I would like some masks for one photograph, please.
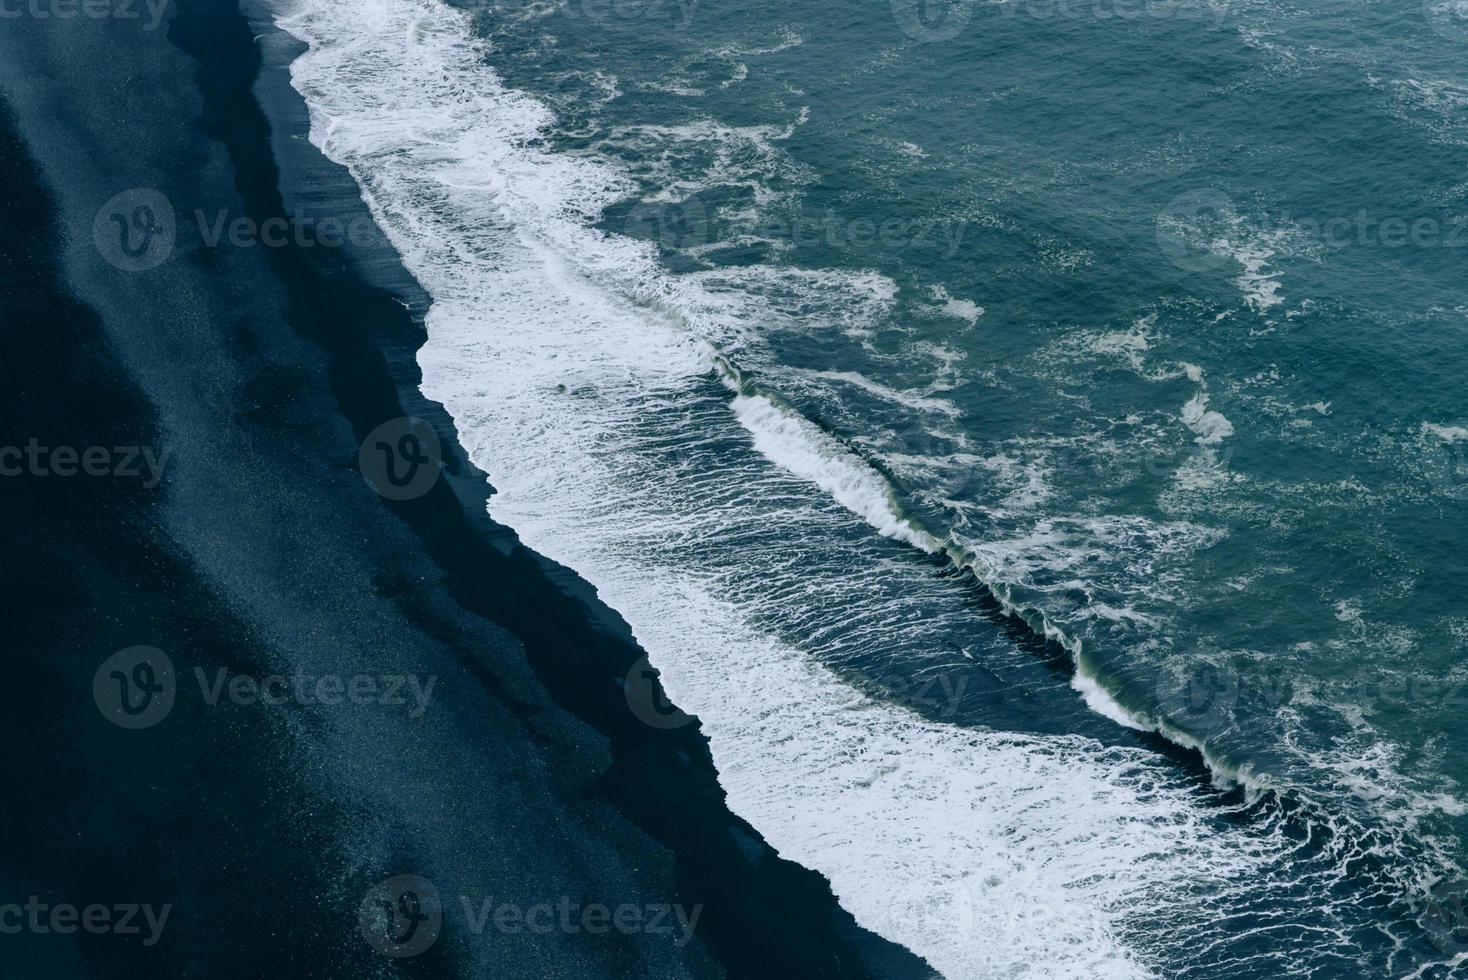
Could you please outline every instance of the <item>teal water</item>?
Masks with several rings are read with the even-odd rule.
[[[697,284],[700,329],[742,389],[810,422],[885,478],[895,531],[881,509],[743,416],[758,451],[882,529],[798,523],[794,493],[762,497],[758,514],[699,474],[742,468],[749,447],[714,435],[718,378],[702,393],[708,438],[683,444],[649,420],[669,403],[638,403],[648,431],[622,445],[626,472],[685,507],[728,514],[728,537],[688,536],[677,545],[761,629],[891,702],[969,730],[1071,736],[1155,754],[1200,801],[1201,822],[1249,865],[1115,920],[1114,930],[1148,970],[1164,976],[1448,976],[1468,961],[1461,869],[1468,858],[1468,605],[1461,590],[1468,567],[1468,291],[1468,6],[1444,2],[1014,3],[541,2],[506,2],[468,8],[495,73],[555,114],[536,139],[546,154],[593,162],[631,181],[584,216],[606,239],[649,242],[669,283]],[[871,680],[933,671],[964,693],[939,704]],[[915,526],[975,574],[980,588],[899,544]],[[649,286],[636,302],[662,318],[672,303]],[[631,429],[630,415],[586,410],[596,424]]]

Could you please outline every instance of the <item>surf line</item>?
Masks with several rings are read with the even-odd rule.
[[[841,504],[885,536],[899,540],[949,564],[1009,619],[1040,641],[1052,642],[1065,650],[1073,670],[1071,685],[1091,710],[1124,727],[1158,735],[1182,748],[1197,753],[1218,787],[1242,786],[1252,799],[1265,793],[1278,793],[1280,788],[1273,780],[1255,777],[1212,756],[1201,740],[1159,718],[1138,713],[1119,703],[1093,667],[1080,639],[1067,633],[1041,610],[1017,600],[1009,583],[1004,582],[978,555],[954,541],[950,532],[937,533],[903,507],[900,487],[866,452],[805,416],[783,396],[763,386],[719,351],[711,356],[717,378],[732,394],[731,407],[742,425],[754,438],[756,450],[776,465],[828,491]],[[775,435],[760,429],[777,425],[780,435],[807,442],[806,452],[771,452]]]

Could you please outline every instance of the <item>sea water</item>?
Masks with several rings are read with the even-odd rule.
[[[535,549],[581,573],[627,619],[676,703],[702,721],[731,804],[786,857],[820,871],[861,924],[917,951],[947,977],[1442,977],[1468,959],[1461,869],[1468,830],[1468,601],[1468,393],[1468,7],[1458,0],[1135,2],[519,0],[450,6],[435,0],[285,0],[278,23],[311,46],[291,71],[312,112],[312,140],[351,171],[407,266],[434,298],[421,360],[426,394],[443,402],[496,491],[489,508]]]

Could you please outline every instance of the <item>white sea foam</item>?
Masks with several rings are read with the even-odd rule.
[[[1468,428],[1461,426],[1450,426],[1433,423],[1422,423],[1422,431],[1426,434],[1434,436],[1441,440],[1450,444],[1454,444],[1459,442],[1468,441]]]
[[[778,39],[767,45],[752,45],[726,44],[711,53],[722,58],[748,57],[776,54],[805,44],[804,39],[795,29],[785,25],[777,31]]]
[[[802,374],[812,378],[841,382],[861,389],[877,397],[900,405],[918,412],[935,412],[950,417],[958,417],[962,411],[950,401],[921,393],[899,390],[873,380],[857,371],[822,371],[792,372],[797,375]]]
[[[1302,227],[1287,219],[1262,221],[1238,212],[1220,194],[1214,205],[1197,214],[1165,214],[1159,226],[1194,249],[1207,252],[1241,268],[1233,279],[1248,309],[1262,315],[1285,302],[1281,293],[1283,272],[1270,267],[1283,260],[1299,257],[1315,258],[1321,254],[1321,245]]]
[[[883,535],[901,540],[931,554],[941,550],[942,542],[900,515],[900,511],[891,494],[891,488],[879,474],[857,459],[814,425],[796,413],[782,410],[766,396],[736,394],[732,404],[735,415],[752,436],[755,449],[767,458],[795,475],[816,485]]]
[[[1078,670],[1072,678],[1072,686],[1084,699],[1091,709],[1125,727],[1141,731],[1151,730],[1145,725],[1136,720],[1133,715],[1115,701],[1108,691],[1086,671]]]
[[[1279,294],[1281,273],[1267,270],[1268,263],[1276,256],[1272,249],[1255,245],[1236,247],[1225,241],[1219,243],[1222,250],[1229,254],[1243,266],[1243,271],[1234,281],[1241,291],[1249,308],[1259,314],[1282,303],[1283,299]]]
[[[748,79],[749,71],[747,64],[740,62],[734,66],[733,72],[729,78],[720,82],[720,88],[728,88]]]
[[[1209,396],[1207,392],[1198,392],[1182,408],[1181,416],[1184,423],[1196,436],[1195,442],[1203,446],[1216,445],[1234,433],[1232,425],[1227,418],[1220,413],[1208,409]]]
[[[985,312],[984,308],[970,300],[952,297],[946,288],[941,285],[935,285],[930,288],[930,296],[940,305],[936,308],[945,315],[962,320],[972,325],[977,323],[978,319],[983,316]]]
[[[1109,332],[1096,337],[1093,342],[1093,348],[1097,353],[1118,355],[1124,358],[1138,374],[1143,373],[1143,365],[1146,353],[1150,350],[1151,344],[1148,332],[1155,322],[1156,316],[1152,316],[1135,322],[1130,330]]]
[[[370,207],[433,300],[421,362],[425,393],[450,409],[467,450],[497,487],[491,509],[532,547],[580,572],[627,618],[678,704],[702,718],[731,805],[788,857],[821,871],[859,922],[915,949],[948,976],[1135,977],[1150,971],[1121,937],[1149,924],[1128,913],[1196,907],[1196,890],[1247,872],[1263,857],[1210,828],[1191,797],[1148,752],[1108,749],[1086,738],[1007,735],[938,724],[859,695],[801,649],[766,630],[755,596],[772,594],[791,617],[820,612],[819,594],[847,587],[788,559],[851,533],[848,511],[890,536],[931,552],[943,544],[901,514],[881,477],[812,424],[739,382],[732,400],[708,385],[723,339],[752,344],[718,315],[719,303],[696,277],[673,281],[659,273],[651,246],[592,229],[605,205],[633,192],[631,181],[606,164],[547,152],[536,141],[553,120],[543,106],[503,87],[461,13],[428,0],[306,0],[282,12],[280,24],[311,48],[291,68],[311,111],[313,142],[353,172]],[[737,563],[774,525],[801,545],[772,541],[752,584]],[[879,575],[909,575],[916,590],[931,578],[894,565]]]

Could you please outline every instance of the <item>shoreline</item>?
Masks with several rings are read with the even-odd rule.
[[[135,501],[125,524],[174,560],[152,621],[115,609],[111,629],[51,646],[71,685],[81,682],[111,650],[164,635],[182,674],[221,663],[252,676],[282,668],[361,672],[405,664],[441,680],[421,726],[375,715],[278,716],[197,706],[152,733],[112,732],[84,697],[64,722],[89,734],[73,756],[57,748],[56,768],[87,784],[111,752],[130,755],[122,771],[145,783],[150,761],[169,760],[168,797],[218,801],[218,821],[182,865],[164,849],[146,852],[159,874],[196,895],[140,976],[213,959],[205,975],[245,975],[291,963],[341,975],[479,976],[489,963],[518,976],[564,969],[579,974],[753,975],[780,968],[820,976],[931,976],[916,956],[857,927],[819,875],[780,859],[748,825],[728,812],[698,726],[662,731],[636,720],[619,685],[641,655],[621,622],[575,575],[530,553],[483,511],[488,484],[465,460],[447,415],[416,392],[422,304],[394,256],[295,247],[235,252],[197,248],[155,271],[124,277],[89,253],[92,214],[117,188],[155,187],[184,212],[205,203],[259,220],[297,209],[367,213],[350,179],[304,140],[281,65],[260,62],[248,22],[229,2],[184,2],[161,33],[140,36],[129,24],[26,24],[6,45],[20,74],[0,73],[69,235],[57,255],[54,294],[71,293],[98,312],[100,339],[177,459],[157,493]],[[549,941],[456,934],[451,919],[434,950],[394,968],[355,936],[356,903],[382,877],[411,870],[438,881],[444,893],[572,895],[585,902],[704,905],[693,944],[678,948],[644,935],[599,944],[580,935]],[[431,420],[445,448],[446,478],[425,497],[404,503],[378,501],[352,466],[357,442],[381,421],[406,413]],[[209,847],[260,858],[234,930],[188,929],[223,913],[242,890],[228,860],[204,860]],[[261,830],[228,822],[235,792],[257,800],[267,787],[291,797],[289,806]],[[119,104],[119,90],[70,77],[80,63],[121,53],[121,76],[148,94]],[[199,635],[193,610],[171,608],[186,581],[234,644]],[[236,738],[235,772],[213,773],[193,745],[201,731],[204,746]],[[167,842],[181,817],[171,813],[140,817],[140,836]],[[54,617],[96,593],[79,584],[55,600]],[[33,815],[75,786],[59,774],[53,792],[37,791]],[[109,499],[105,486],[77,483],[87,509]],[[110,523],[88,532],[110,543],[127,537]],[[251,935],[285,936],[279,949],[257,949]],[[330,829],[290,813],[332,813]],[[119,413],[101,398],[88,424]],[[263,899],[285,884],[289,901]],[[180,159],[198,166],[175,180]],[[44,359],[44,346],[16,362]]]

